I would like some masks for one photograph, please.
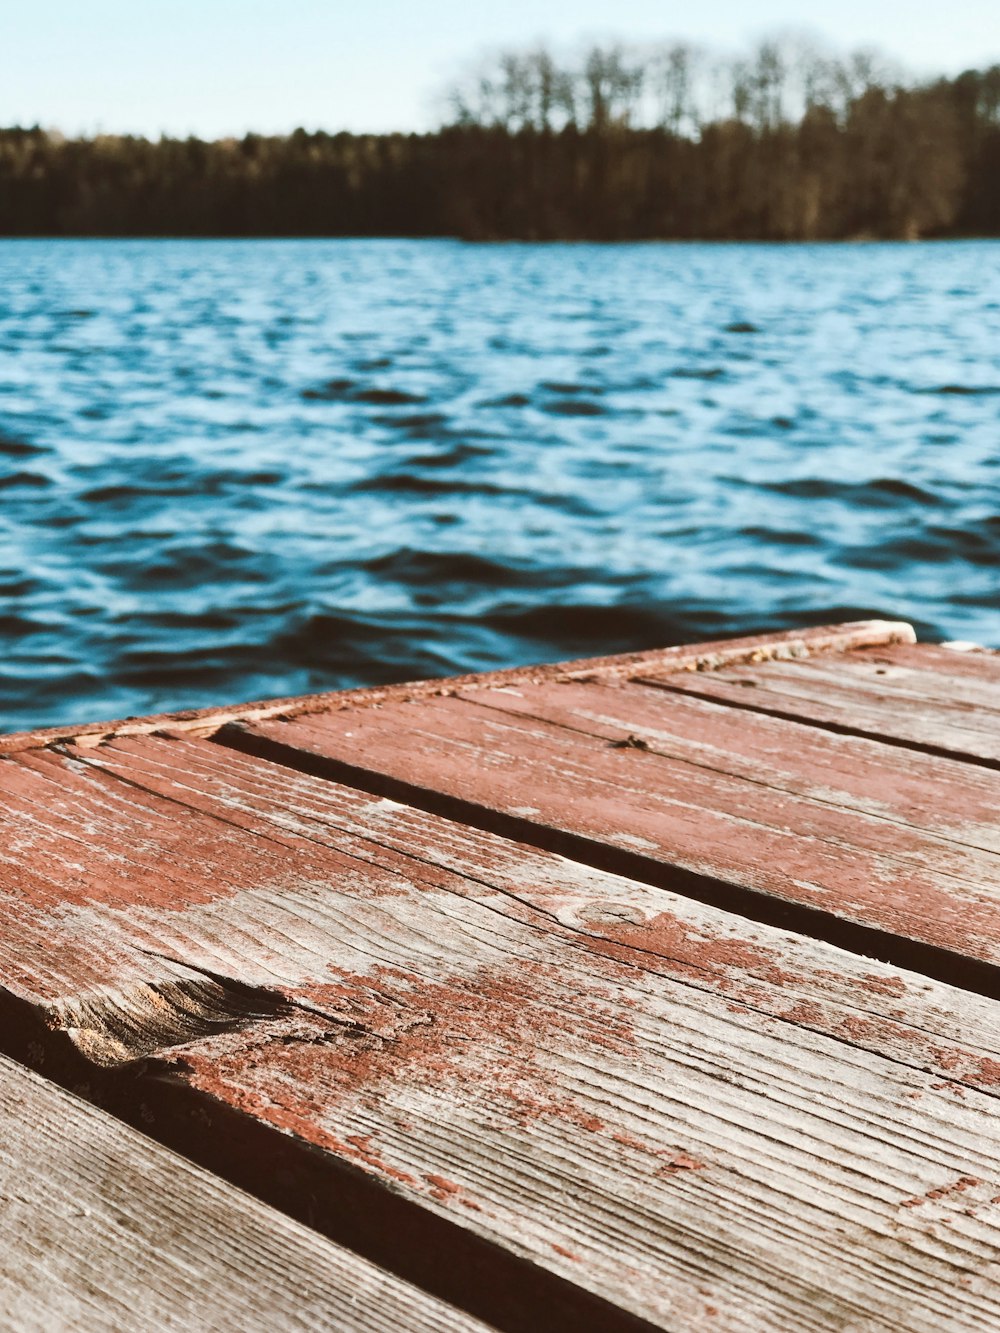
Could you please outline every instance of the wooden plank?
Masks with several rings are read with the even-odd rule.
[[[80,1099],[0,1055],[0,1329],[29,1333],[166,1330],[351,1330],[360,1333],[393,1333],[400,1329],[473,1331],[487,1327],[435,1300],[200,1169]]]
[[[847,653],[832,659],[786,660],[722,668],[693,678],[674,673],[640,671],[635,679],[753,711],[760,711],[858,735],[910,746],[976,763],[1000,768],[1000,654],[964,654],[904,645],[866,653]]]
[[[62,1041],[109,1063],[145,1056],[151,1073],[122,1065],[155,1120],[170,1093],[205,1117],[202,1135],[223,1148],[232,1138],[225,1108],[308,1157],[319,1214],[337,1208],[335,1168],[351,1167],[393,1200],[482,1241],[480,1281],[506,1278],[505,1327],[615,1328],[627,1312],[657,1327],[703,1329],[980,1329],[1000,1322],[1000,1125],[996,1113],[1000,1073],[996,1004],[499,838],[201,742],[144,738],[63,757],[37,751],[0,765],[6,862],[0,908],[0,973],[5,995],[40,1015],[46,1059]],[[606,1301],[589,1321],[564,1304],[562,1322],[538,1313],[547,1275]],[[218,1026],[191,1041],[191,1009],[208,1022]],[[172,1045],[163,1012],[177,1014],[179,1045]],[[531,1291],[532,1309],[516,1309],[519,1291]],[[505,1254],[524,1263],[515,1281]]]
[[[569,728],[558,701],[613,697],[608,686],[568,684],[494,691],[267,723],[224,734],[231,743],[438,810],[654,883],[672,887],[940,975],[1000,993],[1000,873],[996,821],[998,782],[986,770],[964,782],[965,765],[941,764],[940,779],[958,784],[954,795],[940,793],[940,814],[928,830],[893,813],[908,797],[888,795],[901,761],[880,758],[890,747],[877,746],[856,756],[856,775],[838,800],[822,787],[839,779],[828,769],[810,788],[800,765],[792,776],[753,774],[753,760],[705,765],[704,750],[659,741],[674,696],[647,690],[615,695],[626,707],[585,731]],[[728,728],[730,756],[754,745],[732,735],[741,718],[749,736],[760,722],[734,710],[700,711],[709,746],[717,724]],[[792,746],[809,728],[760,742]],[[918,792],[922,808],[932,799],[926,770]],[[817,752],[821,741],[805,739],[803,764]],[[988,965],[973,977],[967,958]],[[519,698],[530,700],[529,715],[518,715]],[[836,759],[841,772],[849,761],[841,750]],[[878,935],[843,934],[848,928]]]
[[[750,713],[688,695],[669,693],[633,682],[567,682],[555,687],[522,686],[460,695],[478,704],[505,713],[524,715],[619,745],[632,736],[652,752],[773,789],[903,825],[909,830],[1000,853],[1000,775],[988,769],[858,737],[848,736],[765,714]]]
[[[609,679],[643,672],[709,670],[727,664],[843,652],[855,648],[915,642],[915,633],[907,623],[875,620],[820,627],[553,664],[543,664],[456,677],[191,710],[121,720],[48,728],[0,736],[0,754],[70,742],[97,745],[112,737],[151,734],[166,728],[198,736],[211,735],[223,725],[324,711],[447,694],[458,688],[486,688],[524,681],[553,681],[565,676],[578,677],[596,675]]]

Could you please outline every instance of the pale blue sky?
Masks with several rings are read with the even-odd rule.
[[[837,46],[877,45],[918,72],[949,72],[1000,60],[1000,7],[997,0],[839,0],[807,6],[799,0],[703,0],[683,6],[649,0],[511,0],[484,7],[471,0],[235,0],[0,0],[0,125],[40,123],[72,134],[95,131],[219,135],[286,131],[295,127],[367,130],[428,128],[437,118],[436,92],[477,53],[499,45],[522,45],[541,38],[569,46],[587,36],[615,35],[627,39],[682,37],[730,51],[765,33],[791,28],[821,34]]]

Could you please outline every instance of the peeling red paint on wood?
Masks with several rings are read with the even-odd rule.
[[[648,750],[774,789],[814,799],[992,850],[1000,850],[1000,778],[993,771],[858,737],[842,735],[765,714],[750,713],[682,694],[668,693],[636,683],[570,682],[555,688],[522,687],[504,691],[486,690],[461,696],[474,703],[502,713],[519,714],[610,741],[624,733],[637,734]]]
[[[607,724],[585,732],[516,711],[505,696],[474,695],[255,726],[249,732],[281,747],[291,763],[297,751],[403,784],[402,795],[435,809],[441,796],[482,810],[485,823],[498,814],[553,846],[564,833],[586,841],[607,864],[606,848],[618,848],[635,874],[645,862],[654,876],[674,867],[902,938],[1000,966],[1000,856],[995,818],[987,822],[987,810],[1000,792],[1000,775],[983,772],[967,784],[961,781],[965,766],[953,765],[956,793],[942,796],[930,829],[909,821],[884,787],[881,803],[864,799],[858,779],[834,798],[818,784],[836,780],[828,774],[811,786],[795,764],[772,761],[773,781],[757,781],[742,764],[730,760],[731,772],[704,764],[704,750],[661,745],[651,725],[648,750],[618,750],[607,745]],[[929,774],[916,771],[905,797],[913,821],[915,799],[930,805]],[[632,730],[637,726],[643,700],[624,702]],[[603,688],[570,686],[569,696]]]
[[[846,733],[872,737],[996,767],[1000,761],[1000,654],[965,654],[904,646],[889,646],[875,652],[846,653],[834,659],[782,660],[724,668],[696,680],[677,674],[641,671],[635,679],[673,691],[685,692],[750,711],[768,711],[814,725],[834,727]]]
[[[625,965],[630,957],[660,960],[676,977],[695,984],[707,982],[774,1015],[784,1015],[803,998],[821,1005],[825,1030],[846,1034],[852,1008],[842,1009],[843,1001],[862,995],[865,1009],[877,1016],[882,1036],[893,1034],[920,1047],[920,1060],[941,1060],[945,1047],[932,1054],[919,1032],[906,1028],[905,1016],[923,1008],[922,993],[900,974],[835,950],[818,960],[809,941],[704,907],[676,894],[580,866],[555,855],[329,782],[268,765],[204,742],[173,743],[139,739],[115,743],[87,761],[155,793],[181,792],[182,798],[253,832],[265,821],[271,837],[300,838],[398,870],[407,863],[393,858],[418,856],[420,873],[437,887],[474,896],[496,890],[504,895],[504,912],[530,922],[538,911],[550,922],[584,937],[590,950]],[[615,1042],[605,1011],[594,1027],[595,1041]],[[978,1058],[968,1051],[956,1061],[975,1078],[983,1076]],[[366,892],[381,898],[385,889],[374,873]],[[619,992],[615,1001],[627,1010],[630,1000]],[[322,1003],[331,1004],[337,988],[331,986]],[[610,994],[591,992],[595,1003]],[[420,888],[411,878],[409,893]]]
[[[328,1218],[348,1180],[361,1180],[389,1222],[406,1214],[475,1239],[484,1274],[509,1293],[501,1325],[529,1329],[531,1311],[517,1308],[517,1271],[535,1294],[571,1291],[596,1301],[581,1329],[636,1318],[658,1327],[809,1330],[839,1327],[978,1328],[1000,1323],[1000,1031],[998,1002],[685,897],[657,879],[631,880],[487,830],[193,737],[140,735],[57,750],[28,746],[0,761],[0,1010],[33,1018],[33,1061],[55,1068],[64,1050],[138,1097],[151,1133],[179,1119],[222,1159],[252,1140],[260,1157],[313,1173]],[[297,720],[259,720],[254,730],[338,761],[344,771],[401,776],[433,804],[449,793],[463,810],[497,811],[527,836],[542,826],[675,874],[674,867],[934,941],[969,959],[993,960],[996,943],[994,773],[632,683],[633,660],[307,702]],[[848,630],[820,663],[792,639],[659,656],[691,680],[723,678],[736,653],[752,672],[851,663],[871,694],[887,660],[911,694],[922,649],[862,646],[872,630]],[[964,670],[966,711],[988,713],[992,666]],[[360,1212],[337,1221],[364,1230]]]
[[[83,1001],[73,990],[73,953],[90,987],[96,959],[121,958],[120,975],[104,977],[106,1046],[151,1022],[146,1000],[169,976],[258,996],[261,1012],[173,1042],[157,1029],[156,1068],[192,1096],[211,1135],[215,1107],[226,1107],[461,1223],[655,1322],[701,1326],[707,1297],[723,1327],[797,1327],[812,1302],[794,1264],[778,1291],[760,1285],[759,1273],[784,1262],[803,1230],[822,1242],[829,1307],[848,1320],[860,1297],[853,1254],[814,1197],[817,1170],[900,1277],[918,1260],[889,1224],[906,1200],[932,1194],[946,1178],[990,1180],[996,1100],[976,1081],[984,1060],[1000,1063],[990,1003],[534,849],[204,743],[137,738],[73,756],[24,755],[7,804],[6,839],[30,831],[50,867],[76,854],[65,810],[45,798],[59,784],[69,808],[94,820],[92,853],[71,903],[22,893],[14,916],[1,898],[0,979],[13,986],[4,958],[18,951],[18,931],[30,921],[65,957],[60,993],[37,996],[54,1025]],[[780,1244],[726,1223],[732,1208],[768,1209]],[[981,1255],[1000,1219],[981,1212],[962,1253]],[[900,1302],[893,1278],[879,1279],[862,1297],[886,1313]],[[554,1197],[574,1242],[557,1250],[546,1234]],[[838,1088],[836,1116],[863,1138],[829,1141],[829,1088]],[[797,1202],[785,1223],[787,1186],[772,1183],[774,1142]],[[166,909],[160,901],[166,878],[186,885],[183,902]],[[696,1279],[682,1239],[694,1229],[702,1255]],[[102,899],[103,875],[119,856],[127,869]],[[190,832],[187,844],[165,832],[172,817]],[[30,979],[22,975],[16,989],[30,1000]],[[887,1016],[904,1002],[908,1024]],[[115,1026],[134,1004],[133,1026]],[[913,1135],[929,1145],[913,1156]]]

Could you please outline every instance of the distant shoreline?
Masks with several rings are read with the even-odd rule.
[[[745,237],[684,237],[656,236],[629,238],[518,237],[473,238],[450,234],[375,233],[364,234],[274,233],[268,234],[226,233],[182,234],[165,232],[137,233],[0,233],[0,243],[41,241],[70,243],[84,241],[116,243],[129,242],[202,243],[214,241],[225,243],[238,242],[274,244],[288,242],[384,242],[388,244],[402,242],[437,242],[473,247],[531,247],[580,246],[615,247],[624,246],[727,247],[746,246],[780,248],[810,247],[839,248],[879,246],[892,247],[919,247],[963,243],[990,243],[1000,240],[1000,234],[942,234],[909,238],[883,237],[790,238],[784,239]]]
[[[1000,121],[991,114],[967,123],[946,115],[948,89],[865,96],[842,122],[826,111],[763,127],[731,119],[708,124],[693,138],[662,128],[505,129],[486,125],[457,125],[429,134],[358,135],[297,132],[281,139],[256,136],[214,142],[110,136],[74,141],[37,129],[0,130],[0,237],[445,238],[472,241],[731,241],[804,242],[990,238],[1000,235]]]

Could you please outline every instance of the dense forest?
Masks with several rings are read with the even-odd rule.
[[[872,52],[839,57],[787,39],[762,42],[745,56],[722,61],[677,41],[656,47],[595,46],[566,61],[543,49],[501,53],[454,86],[441,129],[425,134],[358,135],[297,130],[289,136],[200,141],[108,135],[77,141],[40,128],[0,130],[0,235],[450,235],[476,239],[838,239],[1000,234],[1000,66],[935,80],[907,80]]]

